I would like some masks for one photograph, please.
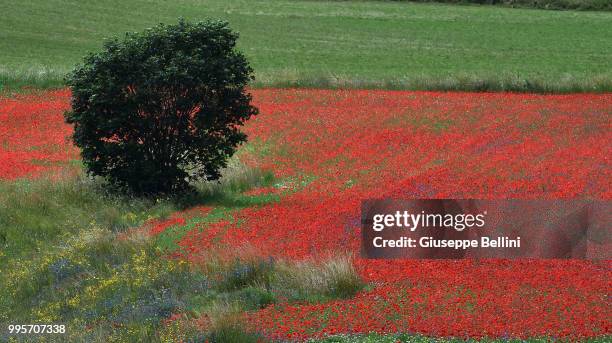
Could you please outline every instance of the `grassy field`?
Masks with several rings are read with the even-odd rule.
[[[612,24],[612,13],[532,10],[485,6],[461,6],[371,1],[336,2],[308,1],[215,0],[209,1],[186,0],[173,2],[136,0],[132,1],[104,0],[86,3],[66,0],[32,0],[23,2],[18,6],[3,1],[0,6],[3,16],[0,26],[0,87],[34,86],[39,87],[61,86],[63,76],[86,52],[99,49],[104,38],[127,31],[141,30],[160,22],[174,22],[180,16],[195,20],[209,17],[227,19],[241,34],[240,47],[251,60],[257,76],[257,86],[335,87],[536,91],[541,92],[612,91]]]
[[[269,184],[275,181],[271,175],[236,163],[226,171],[221,183],[200,183],[197,194],[169,198],[147,199],[122,196],[104,191],[97,180],[90,180],[82,175],[59,180],[42,179],[13,182],[0,181],[0,328],[0,341],[11,341],[6,328],[14,322],[28,322],[37,319],[66,324],[68,329],[63,341],[78,342],[167,342],[190,341],[238,342],[254,340],[257,336],[245,332],[230,318],[242,311],[259,309],[283,299],[292,302],[322,302],[350,297],[365,286],[347,258],[336,257],[323,263],[252,259],[227,261],[210,260],[196,267],[182,261],[164,257],[176,250],[174,242],[180,240],[187,230],[193,230],[195,225],[231,219],[232,211],[249,206],[257,206],[278,200],[276,196],[250,196],[242,193],[250,188]],[[176,224],[155,238],[134,227],[149,221],[167,217],[170,213],[198,205],[215,206],[211,212],[196,212],[183,228]],[[191,321],[202,316],[211,317],[207,332],[197,329]],[[165,321],[172,313],[183,313],[173,324]]]
[[[17,5],[0,1],[0,197],[0,342],[34,338],[9,335],[8,324],[66,323],[66,336],[42,337],[40,341],[99,342],[232,342],[285,341],[304,326],[313,343],[425,342],[458,343],[471,332],[483,336],[477,324],[491,322],[491,337],[533,337],[527,342],[549,342],[567,327],[597,343],[610,341],[609,321],[605,321],[607,271],[589,262],[559,261],[548,264],[442,263],[370,264],[356,258],[358,219],[356,200],[397,193],[451,198],[558,197],[606,197],[606,120],[612,112],[610,94],[547,95],[297,90],[254,90],[262,114],[248,126],[250,140],[234,157],[219,183],[205,182],[194,185],[196,192],[169,197],[142,198],[114,193],[101,180],[85,177],[75,154],[66,153],[62,114],[69,104],[69,91],[38,92],[37,88],[63,87],[63,77],[86,53],[100,48],[104,38],[184,17],[188,19],[224,18],[241,33],[240,47],[250,58],[257,76],[256,87],[327,87],[558,92],[612,92],[612,12],[553,11],[384,1],[208,0],[106,0],[83,2],[72,0],[24,0]],[[390,331],[381,325],[416,319],[409,329]],[[507,325],[517,318],[523,319],[508,335],[494,320]],[[458,339],[436,331],[454,323]],[[33,94],[5,96],[4,90],[34,89]],[[490,338],[487,343],[523,341]],[[343,334],[327,336],[327,329],[334,329]],[[400,281],[394,273],[406,274]]]

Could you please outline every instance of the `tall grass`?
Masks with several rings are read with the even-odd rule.
[[[43,66],[32,66],[26,69],[20,69],[18,70],[0,66],[0,92],[5,93],[13,91],[18,91],[24,88],[45,89],[61,88],[65,87],[64,79],[68,70],[63,70],[53,69]]]
[[[104,190],[102,183],[80,175],[75,178],[56,179],[20,180],[14,182],[0,181],[0,254],[0,271],[8,259],[25,258],[84,230],[93,227],[104,227],[115,233],[129,227],[136,226],[149,218],[165,216],[179,207],[171,201],[158,201],[150,199],[113,195]]]
[[[319,260],[287,261],[261,258],[253,255],[243,254],[235,260],[216,259],[213,251],[206,261],[204,274],[209,277],[214,288],[219,292],[212,303],[201,310],[212,320],[207,338],[212,342],[256,342],[264,339],[255,331],[248,331],[243,324],[243,313],[263,308],[274,303],[315,303],[347,298],[354,296],[366,286],[354,268],[351,258],[347,255],[338,255]]]
[[[320,302],[332,299],[347,298],[354,296],[366,286],[353,266],[352,258],[345,254],[332,255],[323,259],[308,259],[300,261],[277,260],[271,257],[263,258],[258,255],[252,255],[232,252],[236,258],[227,258],[227,253],[221,255],[214,251],[210,251],[203,260],[202,271],[214,281],[215,288],[221,292],[231,292],[238,291],[233,299],[238,300],[249,308],[261,307],[262,303],[266,304],[275,302],[280,299],[292,302]],[[255,298],[260,299],[259,303],[250,302]]]
[[[301,73],[290,73],[284,71],[271,73],[261,73],[252,85],[253,88],[303,88],[326,89],[377,89],[400,90],[445,91],[488,92],[510,92],[552,94],[579,93],[601,93],[612,92],[612,74],[602,74],[591,76],[579,76],[565,75],[557,78],[549,76],[545,77],[523,76],[503,73],[481,75],[477,74],[457,73],[446,76],[424,75],[415,75],[391,78],[385,77],[374,79],[342,75],[336,75],[332,73],[306,75]],[[3,74],[0,69],[0,93],[22,92],[34,89],[52,89],[65,87],[62,74],[42,74],[35,78],[25,78],[18,76]]]
[[[324,301],[328,299],[343,298],[350,298],[363,289],[365,285],[357,273],[351,260],[348,255],[338,255],[322,261],[306,261],[290,264],[280,264],[277,279],[278,284],[283,286],[289,298],[297,300],[314,301]]]

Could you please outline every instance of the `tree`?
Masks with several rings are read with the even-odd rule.
[[[72,91],[71,110],[65,113],[66,122],[74,125],[73,141],[81,150],[82,159],[89,174],[103,176],[113,183],[139,193],[175,192],[186,189],[192,180],[217,180],[230,157],[247,136],[238,129],[248,119],[259,112],[251,103],[252,98],[245,88],[253,78],[253,71],[244,55],[236,49],[237,34],[230,29],[227,22],[213,21],[190,23],[181,19],[176,25],[159,25],[139,33],[127,33],[123,40],[115,39],[106,42],[101,52],[89,54],[79,66],[68,76],[67,81]]]

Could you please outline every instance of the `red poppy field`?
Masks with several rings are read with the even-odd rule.
[[[251,167],[274,173],[275,185],[251,190],[247,194],[277,194],[281,201],[238,209],[232,219],[203,224],[182,236],[177,244],[182,248],[175,255],[198,265],[213,251],[228,257],[245,250],[258,257],[293,260],[320,259],[339,253],[352,255],[354,264],[368,287],[353,298],[315,304],[278,303],[243,315],[248,328],[272,339],[302,340],[336,334],[369,333],[412,333],[435,337],[482,338],[517,338],[548,337],[572,340],[612,335],[612,310],[610,296],[612,273],[610,261],[551,260],[399,260],[389,261],[360,259],[360,201],[371,198],[540,199],[583,198],[612,200],[611,138],[612,94],[546,95],[496,93],[456,93],[399,91],[254,89],[254,100],[261,112],[244,126],[250,142],[239,152],[240,160]],[[74,173],[79,152],[66,140],[71,128],[63,123],[63,112],[70,106],[68,90],[0,98],[0,177],[7,182],[21,178]],[[179,215],[156,225],[150,234],[157,235],[167,228],[184,224]]]

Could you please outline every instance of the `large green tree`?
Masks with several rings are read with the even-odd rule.
[[[205,21],[191,24],[181,19],[176,25],[159,25],[139,33],[127,33],[123,39],[116,38],[106,42],[102,51],[86,56],[83,63],[70,74],[67,81],[72,90],[72,109],[65,114],[67,122],[74,125],[73,142],[80,148],[83,161],[89,174],[107,177],[113,183],[139,193],[173,192],[185,189],[191,181],[200,179],[213,180],[220,178],[220,171],[241,142],[246,141],[246,135],[238,129],[250,117],[259,112],[251,103],[252,98],[245,88],[253,78],[253,72],[244,55],[235,49],[238,35],[224,21]]]

